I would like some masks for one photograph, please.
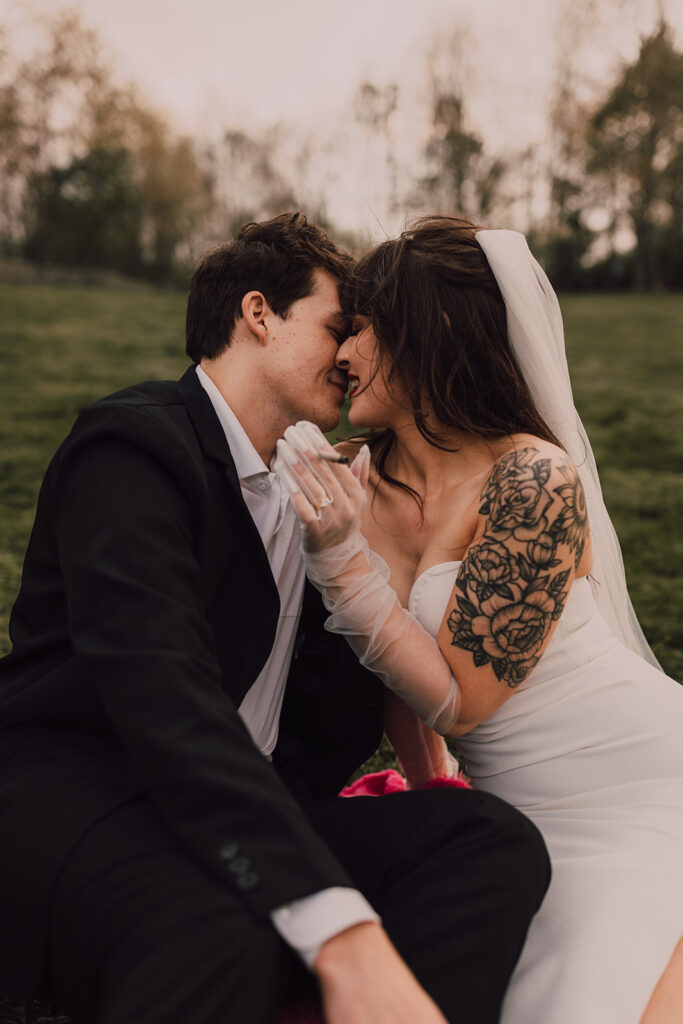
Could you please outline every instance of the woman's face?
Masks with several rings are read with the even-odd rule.
[[[338,349],[336,365],[348,375],[350,404],[348,420],[352,426],[379,428],[393,426],[399,416],[403,420],[409,410],[408,402],[402,399],[402,389],[392,381],[392,386],[388,388],[379,358],[378,345],[370,319],[366,316],[354,315],[352,322],[352,333]]]

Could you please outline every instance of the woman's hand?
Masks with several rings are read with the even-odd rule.
[[[310,552],[319,552],[344,543],[360,534],[360,513],[365,502],[370,462],[369,446],[364,445],[350,467],[344,458],[338,455],[319,429],[312,423],[301,421],[295,425],[288,427],[283,439],[277,442],[275,469],[288,490],[302,525],[304,550]]]
[[[388,568],[383,560],[374,558],[360,530],[361,511],[364,504],[369,471],[369,449],[365,445],[350,467],[342,463],[318,429],[303,421],[286,430],[284,440],[278,441],[275,468],[289,491],[303,527],[303,558],[309,580],[320,591],[330,616],[325,623],[328,630],[343,634],[362,663],[419,714],[429,727],[446,734],[458,717],[459,689],[434,638],[402,607],[384,572]],[[332,462],[319,456],[331,456]]]

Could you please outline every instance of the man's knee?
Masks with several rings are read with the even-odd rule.
[[[500,799],[489,794],[482,794],[486,802],[488,812],[494,820],[499,843],[499,852],[505,854],[506,868],[515,891],[520,901],[529,907],[532,912],[538,909],[550,883],[551,871],[550,860],[543,837],[534,823],[520,811]]]
[[[500,891],[501,896],[515,904],[523,916],[532,916],[538,908],[547,890],[550,879],[550,862],[544,841],[538,829],[525,815],[498,797],[479,790],[451,790],[431,790],[445,795],[440,809],[445,821],[452,819],[443,838],[456,866],[466,865],[486,884]]]

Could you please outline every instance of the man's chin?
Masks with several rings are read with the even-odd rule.
[[[306,419],[316,424],[323,433],[328,433],[336,429],[339,425],[341,418],[341,410],[321,412],[319,409],[314,412],[310,412],[306,415],[298,418],[302,419]]]

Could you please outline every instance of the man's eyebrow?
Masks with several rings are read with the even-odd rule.
[[[342,311],[335,311],[328,316],[328,325],[334,330],[347,336],[351,333],[351,318]]]

